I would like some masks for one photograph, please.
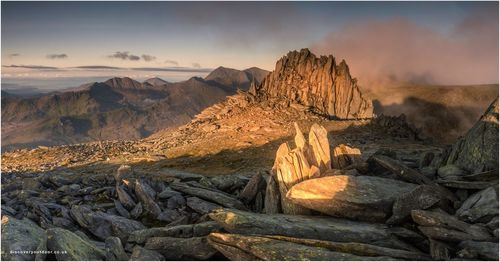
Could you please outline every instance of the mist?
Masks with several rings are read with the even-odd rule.
[[[394,18],[387,20],[366,20],[355,23],[348,24],[326,35],[322,40],[312,44],[311,49],[315,52],[321,54],[332,54],[338,59],[345,59],[350,67],[351,74],[356,77],[362,86],[369,89],[390,84],[420,84],[453,85],[486,84],[498,83],[498,57],[499,53],[498,44],[498,10],[483,8],[474,12],[445,32],[438,31],[403,18]]]

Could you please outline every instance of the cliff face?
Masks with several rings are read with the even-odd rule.
[[[289,52],[286,56],[280,59],[276,64],[275,70],[266,77],[261,84],[257,87],[255,92],[257,96],[265,99],[276,98],[280,98],[308,106],[312,107],[315,112],[326,115],[332,118],[341,119],[358,119],[371,118],[373,114],[373,110],[371,101],[365,99],[362,95],[356,83],[356,79],[351,78],[347,64],[343,61],[337,65],[334,56],[322,56],[318,58],[307,49],[302,49],[300,52],[296,51]]]

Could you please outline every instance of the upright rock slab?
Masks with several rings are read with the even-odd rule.
[[[272,99],[277,98],[311,107],[315,112],[337,119],[360,119],[371,118],[373,114],[372,102],[363,97],[355,79],[351,77],[347,64],[344,60],[338,65],[333,55],[317,57],[307,49],[303,49],[300,51],[293,51],[277,61],[275,69],[272,73],[268,74],[259,86],[251,92],[257,93],[257,97],[265,99]]]
[[[464,138],[461,139],[454,144],[447,160],[447,164],[454,164],[463,169],[473,172],[477,172],[498,169],[499,143],[498,137],[499,129],[499,102],[497,97],[489,107],[485,113],[480,119],[467,133]]]

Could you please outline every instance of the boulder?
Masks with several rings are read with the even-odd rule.
[[[167,237],[151,237],[146,241],[145,248],[147,249],[156,251],[163,255],[167,260],[206,260],[211,258],[217,251],[210,246],[207,241],[206,237],[179,238]]]
[[[135,181],[135,192],[137,197],[142,204],[143,207],[145,211],[149,214],[154,217],[159,217],[157,216],[161,214],[161,209],[155,201],[152,195],[154,192],[143,180],[139,179]]]
[[[181,216],[182,215],[178,212],[174,210],[172,210],[166,209],[160,213],[156,219],[162,221],[169,223],[174,221],[180,218]]]
[[[163,191],[158,194],[158,198],[163,199],[167,199],[174,196],[179,195],[181,195],[181,193],[171,189],[172,188],[165,188]]]
[[[337,217],[343,217],[358,220],[377,222],[384,222],[391,213],[393,204],[397,197],[403,194],[408,193],[415,189],[416,185],[400,181],[371,176],[350,176],[340,175],[338,176],[331,176],[306,180],[293,186],[288,192],[286,196],[294,203],[319,212]]]
[[[205,236],[212,232],[215,232],[223,228],[214,221],[209,221],[196,224],[182,225],[175,226],[171,227],[162,227],[150,228],[136,231],[132,232],[128,240],[129,242],[133,242],[138,244],[142,244],[146,242],[148,238],[155,237],[166,237],[185,238],[198,237]]]
[[[335,169],[344,169],[344,168],[353,164],[359,160],[361,156],[361,152],[359,149],[350,147],[346,145],[342,144],[338,146],[337,146],[333,149],[332,156],[332,167]]]
[[[423,233],[434,239],[446,240],[451,236],[445,236],[433,237],[435,232],[451,232],[450,235],[455,235],[459,239],[464,238],[463,240],[471,239],[481,241],[486,241],[493,240],[493,236],[489,232],[487,228],[481,226],[468,224],[440,210],[434,211],[414,210],[410,212],[413,219],[419,226],[427,227]],[[431,235],[425,234],[429,231]]]
[[[276,214],[281,212],[280,193],[278,185],[274,177],[270,176],[267,182],[266,191],[264,199],[264,213],[269,214]]]
[[[364,98],[361,93],[356,83],[356,79],[351,78],[347,64],[343,61],[338,64],[333,56],[322,56],[318,58],[307,49],[289,52],[286,56],[280,59],[276,64],[275,70],[266,76],[260,85],[256,88],[255,92],[257,97],[264,100],[275,99],[282,99],[290,103],[296,103],[310,107],[317,113],[338,119],[356,119],[371,118],[373,114],[373,110],[371,101]]]
[[[412,237],[420,237],[411,231],[402,228],[396,233],[395,228],[390,229],[386,224],[360,222],[330,217],[272,214],[274,215],[260,214],[231,209],[218,209],[210,213],[210,217],[224,228],[227,232],[238,234],[265,235],[279,235],[299,238],[303,238],[332,241],[337,242],[355,242],[371,244],[387,247],[400,249],[411,250],[408,244],[398,238],[399,235],[401,238]]]
[[[151,250],[146,249],[138,245],[137,245],[133,247],[132,254],[131,253],[130,261],[164,261],[165,257],[158,252]]]
[[[488,222],[493,216],[498,216],[499,205],[498,191],[493,187],[489,187],[470,196],[461,206],[456,212],[456,214],[459,218],[469,222]]]
[[[206,214],[216,209],[221,208],[221,206],[215,204],[201,199],[197,197],[191,197],[187,198],[187,206],[196,212],[202,215]]]
[[[111,261],[128,261],[130,257],[126,254],[121,241],[119,238],[115,237],[108,237],[105,241],[106,256],[106,260]]]
[[[392,210],[392,216],[385,222],[388,224],[398,224],[402,222],[411,215],[411,210],[416,210],[427,209],[439,202],[441,199],[440,194],[435,191],[431,186],[422,185],[409,192],[407,192],[397,197],[393,205]]]
[[[116,184],[116,190],[120,203],[129,210],[134,208],[136,204],[132,198],[121,185]]]
[[[92,243],[83,239],[74,233],[70,231],[60,228],[51,228],[47,230],[47,246],[48,250],[55,252],[55,256],[57,260],[62,261],[87,261],[104,260],[106,256],[105,252]]]
[[[315,261],[331,261],[348,260],[352,261],[367,260],[373,261],[376,260],[396,260],[388,256],[377,256],[379,255],[365,256],[356,255],[346,252],[337,251],[333,248],[330,249],[328,245],[323,243],[318,243],[314,240],[306,240],[293,242],[286,239],[270,236],[249,236],[230,234],[211,233],[209,237],[210,244],[222,253],[227,257],[232,260],[240,258],[254,258],[251,260],[280,261],[300,260]]]
[[[463,241],[458,244],[461,249],[459,252],[459,256],[464,253],[473,254],[473,257],[466,257],[464,258],[474,259],[479,258],[485,260],[499,261],[499,245],[497,241],[497,243],[472,241],[468,240],[469,241]]]
[[[263,177],[260,173],[258,173],[254,175],[243,189],[239,195],[239,197],[244,203],[248,203],[252,202],[255,198],[258,192],[264,189],[265,189],[266,183]]]
[[[225,207],[241,209],[242,210],[247,210],[243,203],[235,198],[223,193],[202,188],[192,187],[187,185],[183,183],[172,183],[170,186],[174,189],[183,193],[201,198],[221,205]]]
[[[461,168],[471,172],[485,171],[490,170],[498,170],[499,163],[498,159],[499,153],[499,142],[498,138],[499,128],[499,110],[498,97],[497,97],[476,124],[468,131],[466,135],[454,144],[446,161],[446,164],[454,164]]]
[[[465,175],[466,173],[465,171],[456,165],[452,164],[448,164],[439,168],[437,172],[438,172],[438,177],[443,180],[453,180]]]
[[[107,214],[99,211],[94,213],[89,207],[76,205],[71,208],[71,215],[80,226],[90,231],[94,235],[100,239],[104,240],[110,236],[114,236],[119,237],[122,241],[126,241],[130,233],[137,230],[144,229],[144,225],[137,221],[132,220],[119,216]]]
[[[2,215],[1,224],[1,259],[5,261],[20,260],[24,261],[35,260],[38,256],[28,253],[19,253],[14,251],[41,251],[46,250],[46,242],[47,236],[44,230],[28,219],[19,220],[13,217],[5,215]]]

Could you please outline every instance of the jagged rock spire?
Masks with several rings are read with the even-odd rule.
[[[317,57],[307,49],[303,49],[299,52],[295,51],[290,52],[276,63],[275,70],[266,77],[257,89],[257,95],[265,99],[280,98],[308,106],[312,107],[317,113],[323,114],[332,118],[343,119],[360,119],[371,118],[373,114],[373,110],[371,101],[364,98],[361,93],[358,87],[355,79],[351,77],[347,63],[344,61],[337,65],[335,59],[332,55]]]

